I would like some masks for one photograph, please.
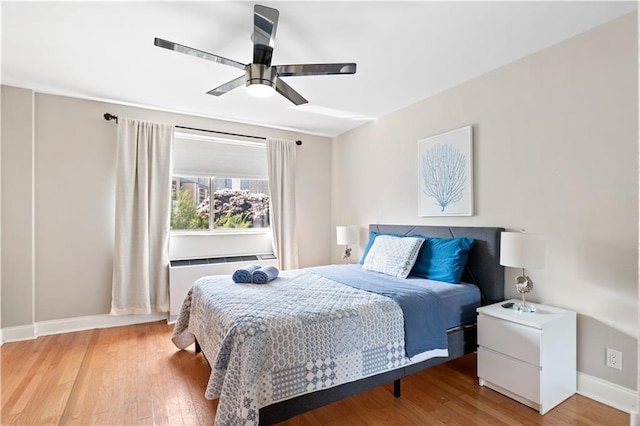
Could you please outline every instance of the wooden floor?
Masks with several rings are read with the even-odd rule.
[[[202,355],[176,349],[170,341],[172,327],[163,322],[145,324],[42,337],[31,341],[4,344],[0,349],[1,365],[1,424],[6,425],[42,425],[46,424],[111,425],[156,424],[163,425],[213,425],[217,402],[204,399],[204,391],[210,370]],[[581,396],[575,395],[542,417],[535,411],[489,389],[478,387],[474,354],[403,379],[402,398],[396,399],[392,397],[392,386],[385,386],[290,419],[281,425],[548,425],[629,425],[629,415]]]

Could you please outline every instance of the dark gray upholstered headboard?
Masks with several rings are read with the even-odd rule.
[[[439,238],[468,237],[474,238],[475,242],[469,256],[468,262],[462,277],[462,281],[475,284],[480,288],[482,296],[482,305],[493,303],[504,300],[504,268],[500,264],[500,237],[505,228],[491,227],[463,227],[429,226],[370,224],[370,231],[393,234],[406,235],[418,235]]]

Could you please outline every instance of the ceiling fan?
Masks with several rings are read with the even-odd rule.
[[[219,63],[244,70],[245,74],[211,90],[207,93],[216,96],[220,96],[244,84],[248,92],[254,96],[261,97],[266,97],[271,95],[276,91],[296,105],[304,104],[309,102],[279,77],[346,74],[356,74],[356,63],[305,64],[291,65],[271,65],[274,44],[279,15],[278,10],[260,5],[254,5],[254,31],[252,38],[254,47],[253,56],[253,63],[245,64],[203,51],[155,37],[154,43],[156,46]]]

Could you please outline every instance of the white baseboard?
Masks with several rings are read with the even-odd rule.
[[[633,425],[634,415],[637,416],[637,410],[638,392],[598,378],[578,371],[577,376],[577,393],[589,398],[620,410],[631,414],[631,422]]]
[[[34,323],[29,325],[8,327],[2,328],[2,334],[3,342],[9,342],[29,340],[36,338],[35,327]]]
[[[46,321],[38,322],[32,325],[4,328],[0,330],[0,334],[3,342],[9,342],[34,339],[39,336],[49,335],[72,332],[101,328],[105,328],[152,322],[167,319],[167,313],[153,313],[148,315],[121,315],[113,316],[107,314]]]

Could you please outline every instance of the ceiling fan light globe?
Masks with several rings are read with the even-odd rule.
[[[267,66],[263,64],[250,64],[245,67],[246,79],[246,89],[249,94],[255,97],[268,97],[274,94],[276,90],[277,73],[275,68]]]
[[[269,97],[273,95],[276,91],[274,87],[270,85],[262,83],[247,83],[246,88],[247,93],[254,97],[263,98]]]

